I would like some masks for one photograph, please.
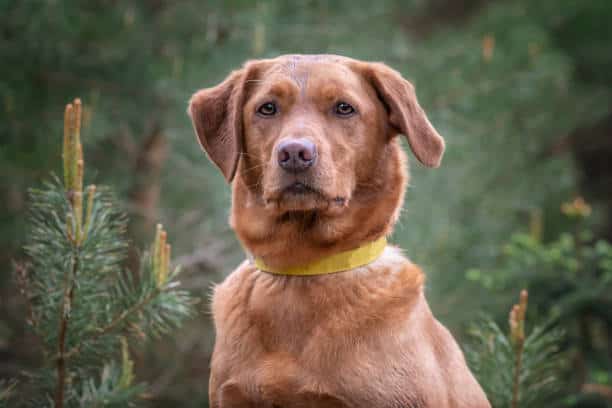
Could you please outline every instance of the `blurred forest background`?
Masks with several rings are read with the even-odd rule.
[[[244,255],[227,225],[230,192],[222,177],[201,153],[185,111],[188,99],[195,90],[215,84],[247,59],[290,53],[332,53],[388,63],[412,81],[433,124],[446,139],[448,148],[440,170],[424,170],[412,159],[412,178],[402,218],[392,239],[428,272],[428,296],[435,314],[463,343],[469,336],[470,325],[484,310],[506,328],[509,309],[521,288],[530,289],[530,313],[534,319],[553,319],[567,333],[561,347],[569,355],[562,390],[564,407],[612,407],[612,251],[608,242],[612,239],[612,3],[608,0],[405,0],[204,1],[6,0],[0,2],[0,359],[0,378],[10,378],[41,363],[36,340],[25,326],[25,307],[12,277],[11,259],[21,259],[28,205],[25,191],[60,171],[62,112],[66,102],[79,95],[84,101],[83,139],[91,182],[115,186],[131,219],[130,232],[134,253],[149,240],[159,219],[173,238],[175,261],[184,265],[183,286],[202,299],[199,316],[173,335],[134,355],[138,378],[150,384],[147,398],[153,406],[207,406],[208,362],[214,338],[206,305],[212,283],[221,281]]]

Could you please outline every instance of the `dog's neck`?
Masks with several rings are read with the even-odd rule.
[[[389,173],[382,178],[387,181],[378,187],[377,191],[365,190],[356,190],[346,208],[339,214],[328,214],[323,211],[311,211],[280,214],[271,212],[261,201],[255,192],[250,191],[239,176],[234,182],[230,223],[243,245],[255,257],[275,268],[285,268],[308,264],[326,257],[356,248],[390,234],[399,214],[403,201],[405,186],[408,178],[405,162],[405,155],[398,146],[390,150],[391,154],[382,170]]]
[[[374,241],[365,244],[355,249],[334,254],[305,264],[281,268],[274,267],[266,263],[260,258],[254,258],[253,261],[257,269],[273,274],[289,276],[307,276],[326,275],[355,269],[369,264],[375,261],[381,256],[387,245],[387,241],[385,237],[381,237]]]

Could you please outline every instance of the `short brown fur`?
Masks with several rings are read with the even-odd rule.
[[[405,134],[416,157],[426,166],[438,167],[445,146],[418,103],[411,84],[385,65],[332,56],[289,56],[250,62],[217,86],[199,91],[192,98],[189,109],[200,144],[232,185],[232,205],[230,222],[246,250],[269,265],[280,268],[308,263],[338,252],[349,250],[391,233],[402,205],[407,181],[406,158],[395,135]],[[451,335],[432,315],[423,294],[423,273],[396,249],[388,246],[379,259],[364,267],[328,275],[307,277],[273,275],[259,270],[247,260],[215,289],[212,307],[217,335],[211,366],[210,397],[211,407],[388,407],[483,408],[491,406],[466,365],[462,353]],[[294,137],[306,137],[318,147],[317,165],[301,174],[286,173],[275,160],[279,142]],[[333,109],[341,101],[356,107],[354,115],[339,117]],[[273,101],[279,112],[271,117],[258,115],[258,106]],[[292,194],[288,189],[294,182],[308,186],[308,193]]]

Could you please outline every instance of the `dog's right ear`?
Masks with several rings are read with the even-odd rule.
[[[245,97],[244,93],[245,79],[249,69],[247,65],[245,68],[232,72],[222,83],[214,87],[203,89],[195,93],[191,98],[188,109],[199,143],[210,159],[221,171],[229,183],[233,180],[237,167],[242,147],[242,109]]]

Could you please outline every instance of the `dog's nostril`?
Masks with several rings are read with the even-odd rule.
[[[286,139],[279,144],[277,148],[277,159],[280,166],[287,171],[296,172],[304,171],[313,165],[316,159],[317,152],[316,147],[310,140],[302,138],[300,139]]]
[[[304,161],[310,161],[314,158],[312,157],[313,151],[307,149],[303,149],[299,151],[299,158]]]
[[[289,161],[291,157],[290,156],[289,152],[288,152],[285,150],[279,150],[278,158],[279,162],[285,162]]]

